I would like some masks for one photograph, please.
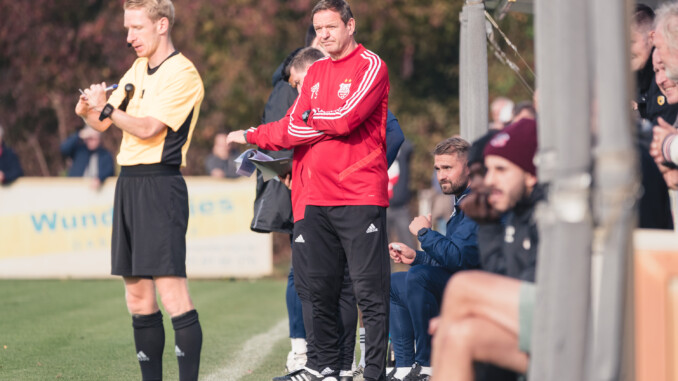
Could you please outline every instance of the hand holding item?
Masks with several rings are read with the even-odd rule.
[[[409,265],[413,263],[416,257],[416,253],[413,249],[402,243],[398,242],[393,243],[389,244],[389,256],[393,259],[395,263],[403,263]]]

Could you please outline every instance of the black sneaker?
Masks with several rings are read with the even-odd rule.
[[[403,378],[403,381],[429,381],[430,379],[430,375],[422,374],[421,373],[422,368],[419,364],[415,362],[412,367],[412,368],[408,374]]]
[[[314,372],[307,368],[303,368],[282,376],[273,378],[272,381],[322,381],[325,377],[321,375],[318,375]]]

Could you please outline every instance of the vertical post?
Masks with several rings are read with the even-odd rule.
[[[462,53],[463,71],[460,75],[463,86],[463,94],[460,94],[460,104],[464,104],[460,109],[460,113],[467,113],[461,116],[462,125],[461,130],[462,136],[467,140],[472,141],[484,134],[488,128],[488,72],[485,10],[484,4],[482,0],[469,1],[464,5],[462,15],[467,19],[467,26],[462,37]]]
[[[595,84],[597,91],[597,118],[598,144],[595,151],[596,159],[594,202],[596,218],[600,223],[596,237],[596,246],[603,261],[599,284],[600,296],[593,333],[593,351],[589,379],[598,381],[633,380],[633,333],[624,336],[625,326],[632,329],[632,294],[627,288],[628,283],[633,284],[632,258],[633,234],[637,218],[636,205],[639,183],[638,157],[634,140],[635,131],[627,101],[632,98],[632,80],[630,74],[629,33],[631,1],[598,0],[590,3],[592,19],[597,21],[591,24],[595,55]],[[621,360],[628,355],[627,361]]]
[[[539,99],[539,143],[545,146],[540,147],[539,172],[540,182],[549,182],[549,199],[538,211],[540,237],[537,279],[537,302],[532,335],[530,378],[536,380],[584,380],[586,376],[588,345],[587,337],[590,319],[590,278],[592,231],[589,189],[591,182],[591,137],[590,114],[592,100],[590,84],[590,47],[588,29],[588,0],[557,1],[537,0],[535,10],[537,67]]]
[[[467,139],[470,135],[468,119],[468,105],[470,104],[468,96],[468,81],[469,77],[467,60],[469,55],[468,48],[468,21],[466,7],[464,6],[460,14],[460,49],[459,72],[459,104],[460,126],[460,135]]]

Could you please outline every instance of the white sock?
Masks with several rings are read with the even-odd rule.
[[[339,375],[340,377],[344,377],[348,376],[351,377],[353,376],[353,372],[349,370],[342,370]]]
[[[359,331],[359,337],[360,357],[359,366],[365,367],[365,328],[360,326]]]
[[[394,377],[400,380],[402,380],[405,376],[409,374],[412,369],[412,367],[397,367],[395,372]]]
[[[305,354],[307,351],[307,347],[306,340],[303,338],[291,338],[291,344],[292,350],[294,354]]]
[[[422,366],[421,369],[420,374],[427,375],[429,375],[429,377],[432,373],[432,369],[429,365],[429,367],[426,367]]]

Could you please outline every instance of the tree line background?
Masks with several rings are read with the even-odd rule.
[[[123,17],[122,1],[88,0],[42,0],[20,1],[0,0],[0,122],[5,128],[5,141],[19,154],[26,176],[63,176],[68,165],[59,152],[59,143],[84,124],[74,113],[79,89],[96,82],[116,83],[136,58],[133,50],[127,48]],[[202,77],[206,92],[199,121],[189,151],[186,175],[204,175],[204,158],[211,152],[212,139],[217,132],[242,129],[259,123],[264,106],[272,88],[271,78],[275,69],[292,50],[302,46],[315,0],[175,0],[176,18],[172,36],[175,47],[195,63]],[[422,0],[351,0],[351,5],[357,24],[356,40],[381,56],[388,66],[391,84],[389,107],[398,118],[405,135],[414,145],[411,189],[421,189],[429,186],[432,172],[431,152],[436,143],[459,132],[458,102],[459,16],[464,1]],[[488,52],[490,96],[505,95],[516,101],[530,99],[531,95],[512,72]],[[531,65],[533,61],[532,17],[521,14],[511,14],[499,23]],[[122,135],[117,128],[112,128],[103,135],[104,146],[116,155]]]

